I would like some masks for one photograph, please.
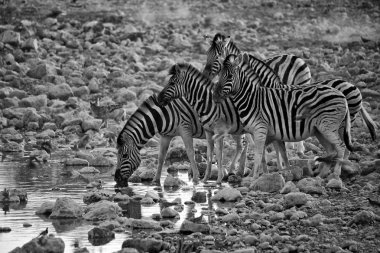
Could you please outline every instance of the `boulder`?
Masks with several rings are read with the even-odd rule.
[[[252,190],[266,192],[272,193],[275,192],[280,192],[280,190],[284,187],[285,183],[285,181],[282,175],[276,172],[275,173],[265,174],[261,176],[250,185],[250,189]]]
[[[223,201],[234,202],[239,201],[243,197],[240,191],[236,189],[232,188],[223,188],[223,189],[217,192],[211,199],[214,201]]]
[[[89,130],[93,130],[97,131],[99,130],[102,123],[102,120],[100,119],[84,119],[81,124],[81,126],[83,130],[83,132],[85,132]]]
[[[305,193],[301,192],[290,192],[284,196],[284,205],[286,208],[290,208],[294,206],[296,206],[298,207],[306,204],[307,202],[307,197]]]
[[[158,194],[156,192],[152,191],[148,191],[145,195],[145,197],[149,197],[153,199],[153,201],[158,202],[160,198]]]
[[[159,225],[161,224],[156,221],[150,220],[137,219],[131,218],[126,218],[126,220],[124,222],[125,226],[130,227],[136,229],[149,229],[158,230],[162,230],[162,227]]]
[[[338,179],[333,178],[331,179],[330,179],[326,185],[326,188],[335,189],[337,189],[338,190],[343,188],[343,183],[341,179],[340,178]]]
[[[164,181],[164,187],[170,187],[177,188],[182,187],[180,186],[187,184],[184,182],[180,179],[176,177],[171,176],[173,175],[168,174]]]
[[[287,181],[284,186],[281,190],[280,193],[282,194],[286,194],[291,192],[295,192],[299,191],[295,184],[291,181]]]
[[[54,66],[50,64],[46,63],[39,63],[31,68],[26,74],[28,76],[35,79],[41,79],[46,76],[48,75],[51,76],[56,75],[56,70]]]
[[[299,190],[305,193],[312,194],[323,194],[323,193],[325,190],[323,186],[322,185],[322,179],[318,178],[302,178],[297,184],[297,188],[298,186]]]
[[[109,242],[115,238],[115,234],[114,232],[102,227],[95,227],[88,232],[88,238],[91,243],[96,246],[105,244]]]
[[[32,107],[38,110],[43,107],[46,107],[47,105],[47,98],[46,94],[43,94],[35,96],[31,96],[21,99],[19,102],[19,106],[22,107]]]
[[[71,88],[68,84],[64,83],[48,87],[48,98],[51,99],[56,99],[67,100],[69,97],[74,96],[74,95]]]
[[[55,219],[78,218],[82,218],[83,212],[83,208],[77,203],[72,199],[68,197],[62,197],[57,199],[51,213],[50,217],[48,218]]]
[[[184,220],[180,227],[180,232],[183,233],[187,234],[200,232],[201,233],[208,234],[210,231],[210,227],[208,224],[204,224],[194,223],[188,220]]]
[[[113,198],[115,194],[115,192],[114,191],[104,190],[97,190],[86,193],[83,197],[83,200],[85,204],[89,204],[101,201],[102,200],[107,200],[111,201]]]
[[[46,215],[50,215],[52,213],[55,203],[56,202],[50,201],[45,201],[45,203],[44,201],[38,209],[37,209],[35,213],[37,214]]]
[[[197,203],[203,203],[207,201],[207,192],[201,191],[196,191],[198,192],[194,192],[192,198],[191,196],[191,200]]]
[[[19,246],[10,252],[19,253],[63,253],[65,250],[65,245],[64,241],[60,238],[56,238],[52,235],[48,235],[50,236],[44,236],[40,238],[34,238],[30,241],[25,244],[20,248]]]
[[[21,41],[20,37],[20,33],[10,30],[5,30],[4,32],[0,34],[0,42],[4,43],[5,44],[9,44],[14,46],[18,46],[19,45]]]
[[[180,215],[179,214],[179,213],[173,209],[169,207],[168,207],[161,209],[161,216],[164,218],[174,218]]]
[[[83,216],[84,219],[89,220],[95,221],[100,220],[105,220],[114,219],[120,216],[122,211],[122,210],[118,204],[116,203],[105,200],[101,200],[101,201],[91,204],[87,207],[85,209],[85,213]]]
[[[139,239],[134,238],[130,238],[130,239],[125,240],[122,245],[122,249],[125,248],[132,248],[136,249],[140,252],[144,252],[155,253],[161,252],[163,249],[163,241],[161,240],[157,240],[153,238]]]
[[[221,221],[225,223],[236,223],[240,221],[240,218],[238,214],[236,213],[229,213],[231,214],[227,214],[221,217]]]

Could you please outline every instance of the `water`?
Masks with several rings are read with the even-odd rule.
[[[57,160],[51,160],[46,164],[32,168],[27,167],[26,163],[15,162],[15,160],[20,160],[21,157],[9,156],[2,162],[0,162],[0,189],[9,188],[25,189],[28,194],[28,202],[25,204],[10,204],[9,207],[0,204],[0,206],[3,210],[0,214],[0,227],[9,227],[13,230],[8,233],[0,233],[0,252],[8,252],[15,248],[24,244],[40,234],[39,233],[48,228],[49,232],[62,239],[65,243],[65,253],[73,252],[75,242],[79,242],[79,247],[86,247],[91,252],[113,252],[121,249],[122,242],[131,236],[132,231],[126,231],[123,233],[115,233],[115,239],[104,245],[94,246],[88,239],[88,232],[96,225],[91,222],[87,222],[82,220],[52,220],[45,216],[39,216],[34,213],[42,203],[46,201],[54,201],[59,197],[69,197],[85,206],[83,202],[83,196],[88,190],[86,188],[87,182],[80,180],[74,180],[67,176],[62,175],[62,172],[73,169],[66,168]],[[158,192],[160,196],[170,201],[180,197],[183,203],[191,198],[194,189],[198,191],[208,191],[201,185],[194,187],[188,180],[187,172],[179,172],[178,177],[187,182],[191,189],[189,190],[171,190],[163,189]],[[141,206],[138,201],[132,205],[122,206],[124,214],[129,217],[145,219],[151,219],[152,214],[161,212],[159,204]],[[215,210],[222,203],[209,203],[205,203],[192,205],[185,205],[184,210],[180,214],[180,219],[172,219],[175,224],[175,228],[178,228],[184,219],[193,214],[192,210],[197,209],[195,216],[199,216],[202,209],[209,209],[210,207]],[[103,189],[114,190],[114,183],[112,175],[113,168],[98,168],[102,172],[96,178],[102,179],[104,183]],[[144,196],[147,191],[154,191],[155,186],[148,183],[131,184],[135,194]],[[165,168],[162,173],[161,184],[167,175]],[[31,224],[31,227],[22,227],[26,222]],[[58,187],[60,190],[52,190],[53,187]],[[74,169],[80,169],[80,167],[75,167]]]

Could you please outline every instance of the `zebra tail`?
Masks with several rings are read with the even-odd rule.
[[[362,104],[361,106],[361,110],[360,110],[362,117],[364,120],[369,130],[373,141],[375,141],[377,137],[376,134],[376,125],[375,123],[370,116],[363,106]]]
[[[354,151],[354,149],[352,145],[351,130],[351,121],[349,112],[348,109],[346,113],[345,120],[344,135],[344,142],[348,150],[352,152]]]

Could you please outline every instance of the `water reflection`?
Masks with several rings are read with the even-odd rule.
[[[24,164],[15,161],[19,159],[8,156],[0,164],[0,189],[7,188],[19,188],[27,191],[29,201],[25,203],[0,204],[3,211],[0,215],[0,225],[13,228],[11,232],[6,234],[0,232],[0,248],[5,252],[10,251],[16,247],[24,244],[48,227],[50,232],[64,240],[66,247],[64,252],[73,252],[74,247],[87,247],[90,252],[112,252],[120,249],[123,241],[131,235],[131,233],[116,233],[115,238],[110,242],[88,241],[88,232],[96,226],[91,222],[76,219],[64,220],[59,219],[53,220],[45,216],[38,216],[34,213],[44,201],[54,201],[59,197],[69,197],[84,206],[83,197],[88,190],[86,186],[90,180],[101,179],[104,183],[102,187],[106,190],[115,191],[113,178],[111,175],[113,168],[99,168],[100,174],[89,177],[71,177],[71,170],[80,170],[81,166],[69,168],[56,161],[49,161],[48,166],[43,166],[32,169],[26,168]],[[123,216],[136,219],[152,219],[152,214],[159,214],[164,207],[170,206],[179,212],[179,219],[167,219],[174,223],[174,228],[178,230],[183,220],[198,217],[203,213],[204,222],[214,222],[216,208],[232,206],[234,204],[222,203],[212,203],[211,197],[214,190],[201,184],[194,186],[189,181],[186,172],[176,172],[175,176],[186,182],[188,186],[180,189],[168,188],[158,188],[153,184],[147,182],[136,184],[132,184],[131,188],[121,190],[123,194],[136,195],[130,201],[118,203],[122,210]],[[141,205],[139,201],[148,191],[156,192],[164,201],[150,205]],[[203,203],[183,204],[191,199],[192,195],[198,191],[206,191],[207,201]],[[181,205],[170,205],[177,198],[181,199]],[[161,181],[163,183],[168,173],[163,170]],[[27,228],[23,227],[24,222],[29,222],[32,226]]]

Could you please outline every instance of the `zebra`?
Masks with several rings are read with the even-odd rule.
[[[259,77],[248,63],[249,59],[247,54],[240,54],[239,56],[231,55],[226,57],[219,75],[219,80],[215,87],[213,94],[214,101],[221,102],[232,97],[237,107],[239,115],[245,130],[253,135],[255,143],[255,161],[261,161],[263,155],[265,142],[273,140],[292,141],[299,141],[315,135],[329,154],[336,152],[336,157],[337,162],[334,168],[334,175],[339,178],[341,171],[341,162],[348,157],[348,153],[344,146],[345,145],[349,151],[353,151],[351,140],[351,122],[346,98],[339,90],[323,85],[312,85],[295,87],[275,88],[268,88],[262,85]],[[255,162],[254,168],[250,174],[254,179],[258,178],[259,163]]]
[[[189,64],[183,63],[179,63],[172,66],[169,72],[170,78],[167,84],[158,96],[158,102],[164,106],[174,99],[184,97],[199,115],[202,124],[206,132],[206,139],[210,140],[213,136],[224,136],[225,134],[240,135],[245,132],[239,118],[238,112],[232,100],[228,99],[219,104],[214,103],[212,96],[212,91],[214,84],[196,68]],[[284,143],[275,141],[273,144],[278,152],[284,157],[285,148]],[[217,142],[216,152],[220,162],[221,161],[223,142],[221,137]],[[217,183],[220,184],[223,177],[223,173],[221,163],[218,163],[218,176]],[[264,158],[261,162],[266,170]],[[238,175],[242,176],[244,172],[238,171]],[[288,162],[286,159],[285,163],[288,167]]]
[[[368,113],[365,109],[362,103],[362,96],[360,90],[354,85],[344,80],[340,79],[329,79],[327,80],[314,82],[312,85],[326,85],[336,89],[340,91],[346,98],[348,105],[350,115],[351,123],[352,124],[360,111],[362,117],[370,132],[372,140],[376,140],[376,125]],[[270,88],[284,88],[288,85],[284,85],[276,74],[274,70],[269,67],[265,62],[247,53],[243,53],[247,63],[250,67],[259,77],[263,86]],[[292,85],[298,87],[302,87],[310,86],[310,84],[305,85]],[[219,63],[220,68],[221,67],[221,63]],[[221,59],[218,61],[221,62]]]
[[[311,72],[305,61],[301,58],[294,55],[284,54],[265,59],[264,62],[275,71],[279,77],[281,82],[286,85],[301,85],[310,84],[311,80]],[[209,42],[210,46],[206,53],[207,57],[206,64],[202,73],[212,79],[220,72],[220,64],[219,58],[231,54],[239,55],[241,51],[230,37],[228,37],[218,32]],[[301,155],[303,154],[305,149],[302,141],[297,144],[297,152]],[[206,34],[205,38],[210,38]]]
[[[152,95],[140,105],[138,109],[132,114],[120,132],[117,139],[117,165],[114,178],[118,186],[128,186],[128,179],[131,175],[138,167],[141,161],[140,155],[140,151],[144,144],[157,133],[160,134],[160,146],[157,171],[153,180],[158,186],[160,183],[160,178],[163,165],[170,142],[174,136],[181,136],[185,145],[187,154],[190,161],[194,184],[197,184],[199,180],[199,174],[194,157],[193,138],[205,139],[205,133],[197,114],[184,98],[180,98],[165,106],[159,106],[156,95]],[[235,164],[243,149],[239,139],[234,158],[231,166]]]

